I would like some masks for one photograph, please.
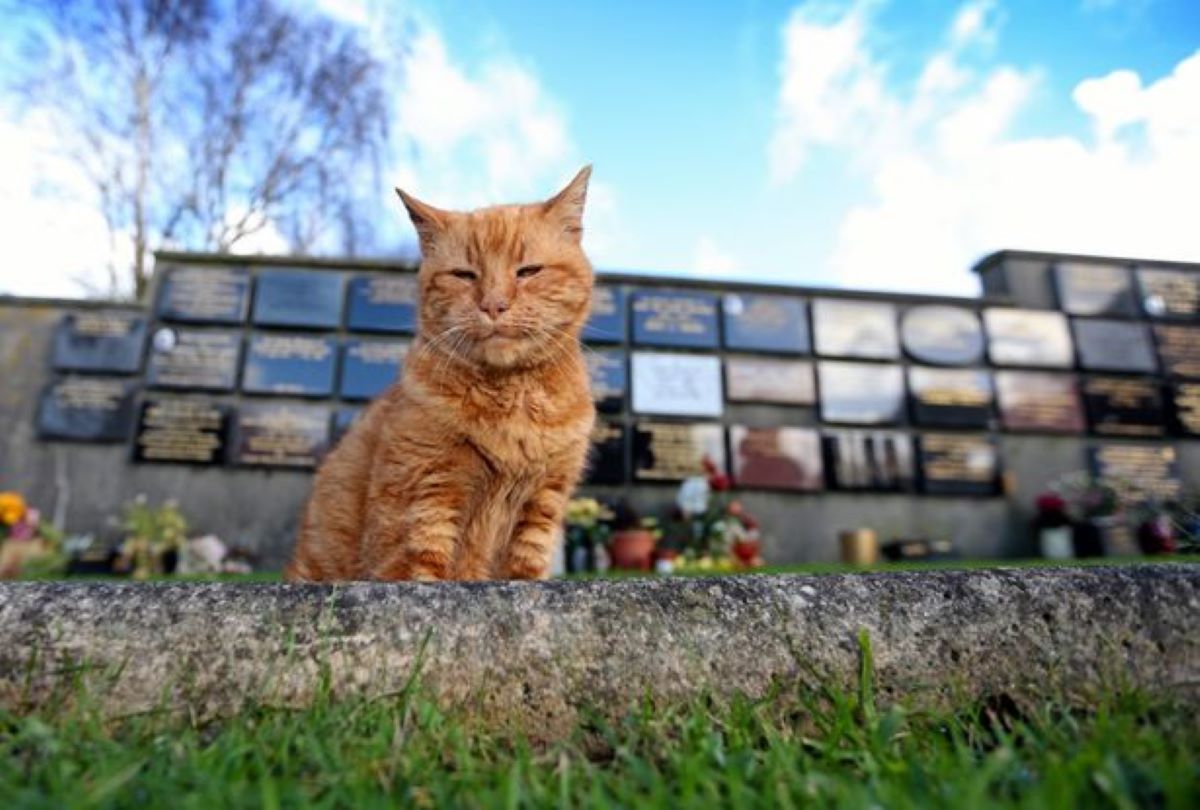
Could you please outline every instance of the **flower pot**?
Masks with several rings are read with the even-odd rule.
[[[739,540],[734,543],[732,547],[732,552],[743,567],[754,567],[759,560],[761,542],[758,540]]]
[[[656,539],[652,532],[646,529],[629,529],[615,532],[612,536],[609,547],[612,561],[612,567],[629,570],[650,570]]]

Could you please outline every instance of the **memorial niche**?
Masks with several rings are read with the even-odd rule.
[[[922,426],[965,428],[988,428],[992,420],[993,389],[990,373],[983,370],[910,367],[908,371],[908,385],[913,421]]]
[[[628,477],[626,463],[627,429],[624,425],[597,419],[591,437],[591,446],[586,469],[584,483],[592,485],[613,485],[626,483]]]
[[[242,403],[238,414],[234,460],[238,465],[289,468],[314,468],[331,444],[331,416],[329,410],[323,406],[268,402]]]
[[[599,350],[586,352],[586,359],[588,367],[592,396],[598,411],[602,413],[619,413],[623,410],[627,385],[626,356],[622,350]]]
[[[733,462],[733,477],[736,485],[743,488],[775,489],[806,492],[821,491],[824,487],[822,452],[819,434],[815,430],[791,427],[749,427],[740,425],[730,427],[730,446]]]
[[[1085,423],[1078,385],[1073,376],[1036,372],[997,371],[994,378],[998,405],[1003,427],[1010,431],[1072,434],[1084,432]]]
[[[342,398],[352,400],[370,400],[385,390],[401,376],[403,362],[409,350],[407,342],[348,339],[343,347],[339,391]]]
[[[914,489],[912,445],[910,437],[900,432],[842,430],[826,432],[823,438],[826,473],[831,486],[839,490],[856,491],[908,492]]]
[[[701,293],[667,292],[637,292],[632,295],[633,329],[633,341],[642,345],[700,348],[718,348],[717,299],[712,295]]]
[[[1083,397],[1093,432],[1102,435],[1142,437],[1157,437],[1165,435],[1165,417],[1159,385],[1155,382],[1147,380],[1103,377],[1086,379],[1082,384]]]
[[[217,267],[167,267],[159,292],[156,312],[161,320],[205,324],[239,324],[245,322],[250,296],[250,273],[244,268]]]
[[[811,361],[753,357],[726,357],[725,362],[725,382],[727,399],[732,402],[758,402],[775,404],[807,406],[815,403],[816,397],[813,365]]]
[[[824,356],[871,359],[895,359],[899,357],[899,343],[896,325],[896,310],[893,304],[876,302],[817,299],[812,302],[814,333],[817,353]]]
[[[640,422],[634,427],[633,450],[634,478],[639,481],[680,481],[691,476],[705,476],[704,461],[709,460],[723,473],[727,468],[723,426],[715,424],[697,424],[650,422]]]
[[[256,281],[253,310],[253,321],[256,325],[322,329],[334,329],[340,325],[343,305],[343,279],[340,273],[321,271],[266,270],[259,273]]]
[[[335,343],[333,338],[290,335],[256,334],[251,339],[243,371],[243,390],[248,393],[279,394],[319,397],[331,396],[333,389],[336,362]]]
[[[600,343],[619,343],[625,341],[626,331],[626,299],[624,291],[619,287],[597,284],[593,291],[589,318],[584,327],[581,336],[584,341]]]
[[[968,495],[991,496],[999,493],[999,457],[995,442],[988,437],[956,435],[924,434],[917,441],[918,462],[923,493],[935,495]]]
[[[1200,328],[1171,325],[1155,325],[1154,330],[1159,358],[1164,373],[1170,376],[1200,378]]]
[[[1060,308],[1071,315],[1097,316],[1112,315],[1132,316],[1137,314],[1132,273],[1129,268],[1101,263],[1061,262],[1054,266],[1054,277]]]
[[[1147,445],[1113,444],[1088,448],[1090,469],[1094,477],[1109,484],[1135,501],[1153,501],[1161,504],[1178,500],[1182,490],[1175,448],[1164,444]]]
[[[725,346],[732,350],[757,351],[790,354],[807,354],[811,351],[806,303],[804,299],[788,296],[763,294],[729,293],[724,296],[722,304]]]
[[[355,331],[390,333],[414,333],[417,327],[418,315],[418,279],[415,273],[396,272],[354,276],[348,283],[347,304],[347,329]]]
[[[1164,319],[1195,320],[1200,317],[1200,273],[1186,271],[1150,268],[1139,268],[1136,273],[1144,311],[1152,317]]]
[[[1072,325],[1081,367],[1091,370],[1151,373],[1156,371],[1158,367],[1148,325],[1141,323],[1127,321],[1096,319],[1074,319]]]
[[[105,443],[127,441],[132,429],[135,413],[134,404],[138,388],[134,381],[93,377],[68,377],[51,382],[44,390],[39,401],[37,422],[39,438]]]
[[[241,350],[241,333],[168,327],[158,327],[152,336],[146,376],[147,385],[155,388],[218,391],[233,391],[236,387]]]
[[[631,359],[632,407],[635,413],[689,416],[721,416],[723,409],[720,358],[715,356],[640,352],[633,352]]]
[[[141,368],[146,331],[146,320],[142,315],[121,311],[90,310],[65,314],[54,333],[52,365],[58,371],[80,371],[122,374],[137,373]]]
[[[1070,332],[1065,316],[1056,312],[1000,308],[990,308],[983,313],[988,339],[988,351],[991,361],[997,365],[1066,368],[1073,367],[1074,357]]]
[[[227,446],[231,409],[228,405],[197,399],[164,399],[145,400],[140,410],[133,451],[134,459],[140,462],[168,462],[210,465],[223,463]]]
[[[908,355],[917,361],[934,365],[949,366],[971,365],[983,359],[985,344],[981,323],[975,312],[959,307],[936,305],[911,307],[903,314],[901,322],[901,337],[903,346]]]
[[[1178,433],[1188,436],[1200,436],[1200,383],[1194,382],[1177,382],[1170,385],[1173,425]]]
[[[904,409],[904,385],[903,370],[898,366],[860,363],[821,361],[818,366],[821,420],[834,423],[874,425],[895,424],[902,420]]]

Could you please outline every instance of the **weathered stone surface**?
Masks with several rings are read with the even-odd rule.
[[[168,707],[206,718],[235,711],[247,701],[299,706],[313,697],[324,674],[337,693],[389,694],[403,689],[419,666],[423,685],[445,702],[464,706],[485,721],[524,728],[540,737],[567,733],[585,707],[617,714],[648,694],[664,702],[696,695],[762,694],[772,683],[823,682],[852,687],[858,677],[860,628],[871,634],[878,696],[932,706],[954,699],[1004,694],[1019,702],[1053,694],[1085,702],[1098,689],[1122,684],[1171,693],[1200,704],[1200,565],[1157,565],[1099,569],[1015,569],[825,576],[763,576],[542,583],[292,585],[168,584],[11,584],[0,587],[0,704],[21,709],[63,700],[81,679],[114,715]]]

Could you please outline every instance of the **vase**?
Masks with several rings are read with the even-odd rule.
[[[652,556],[656,541],[654,534],[646,529],[629,529],[615,532],[612,536],[609,546],[613,568],[629,570],[650,570],[652,565]]]

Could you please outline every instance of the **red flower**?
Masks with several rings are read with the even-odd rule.
[[[725,491],[730,489],[731,485],[729,477],[723,474],[717,473],[710,476],[709,481],[710,488],[714,491]]]

